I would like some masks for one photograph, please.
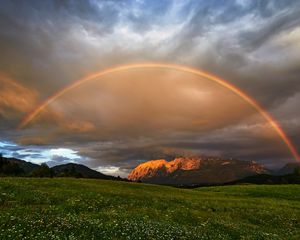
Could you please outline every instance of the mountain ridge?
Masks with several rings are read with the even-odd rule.
[[[164,159],[152,160],[146,162],[139,165],[128,175],[128,179],[132,181],[139,181],[147,183],[174,185],[186,185],[209,184],[217,184],[234,181],[248,176],[266,173],[270,173],[272,172],[263,166],[253,161],[245,161],[234,159],[224,159],[216,157],[194,157],[192,158],[180,157],[168,162]]]

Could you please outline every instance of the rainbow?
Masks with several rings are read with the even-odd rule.
[[[295,160],[300,161],[299,155],[295,147],[291,141],[283,130],[278,122],[257,102],[240,89],[235,86],[227,81],[216,76],[210,73],[200,70],[181,65],[161,63],[140,63],[138,64],[134,64],[124,65],[108,68],[108,69],[93,73],[78,80],[67,86],[49,97],[36,108],[26,116],[19,124],[18,128],[23,128],[27,125],[41,112],[50,104],[58,98],[62,96],[67,92],[73,89],[78,87],[87,82],[109,74],[125,71],[133,69],[157,68],[162,69],[170,69],[174,70],[188,73],[193,74],[200,77],[205,78],[218,84],[228,89],[240,97],[245,101],[251,105],[255,110],[259,112],[274,129],[288,148]]]

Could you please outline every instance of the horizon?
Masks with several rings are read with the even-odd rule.
[[[128,179],[128,175],[134,170],[138,167],[151,162],[159,161],[163,160],[167,162],[172,162],[177,159],[185,159],[189,160],[194,159],[202,161],[205,161],[209,159],[212,159],[220,161],[239,161],[243,162],[254,163],[256,164],[257,162],[252,160],[250,161],[248,160],[229,158],[223,158],[219,156],[210,156],[191,155],[187,156],[178,156],[173,158],[161,159],[153,159],[142,162],[141,162],[128,172],[128,174],[118,175],[113,167],[101,168],[102,167],[94,168],[90,168],[90,169],[106,175],[116,177],[120,177],[124,179]],[[79,163],[75,161],[70,161],[63,163],[56,163],[58,162],[53,163],[50,161],[43,162],[39,161],[39,162],[30,161],[12,157],[13,156],[4,156],[1,152],[0,155],[1,156],[8,159],[15,159],[39,165],[45,164],[50,168],[70,164],[75,164],[85,166],[89,168],[90,167],[82,163]],[[262,164],[259,165],[263,167],[267,170],[270,170],[274,173],[279,171],[285,167],[290,164],[297,163],[299,162],[289,162],[287,163],[282,164],[284,165],[279,165],[274,168],[267,168]]]

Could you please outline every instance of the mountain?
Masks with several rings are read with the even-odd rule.
[[[35,170],[36,169],[40,167],[40,165],[29,162],[15,158],[9,158],[1,157],[1,162],[2,160],[3,164],[7,163],[16,165],[20,168],[22,169],[24,174],[29,174]]]
[[[261,174],[249,176],[245,178],[233,182],[227,183],[230,184],[240,184],[244,183],[259,184],[300,184],[300,175],[295,173],[291,174],[277,176],[279,175],[277,175]]]
[[[70,163],[66,163],[68,164],[59,165],[52,167],[55,176],[68,177],[76,177],[87,178],[106,179],[115,179],[115,177],[106,175],[99,172],[91,169],[86,166],[80,164]]]
[[[288,163],[277,172],[277,175],[283,175],[290,174],[294,173],[295,169],[300,168],[300,162],[295,162],[291,163]]]
[[[128,179],[132,181],[139,181],[149,183],[173,185],[183,185],[190,186],[195,185],[218,184],[234,181],[248,176],[270,172],[261,165],[253,161],[244,161],[232,159],[223,159],[215,157],[199,157],[191,158],[179,157],[169,162],[164,159],[153,160],[140,164],[128,175]]]
[[[42,168],[45,168],[45,166],[32,163],[22,160],[14,158],[6,158],[1,156],[0,161],[0,175],[7,176],[38,176],[43,173]],[[69,164],[58,165],[51,168],[52,172],[51,176],[58,177],[72,177],[89,178],[119,180],[123,180],[123,179],[103,174],[97,171],[91,169],[86,166],[79,164],[71,163],[67,163]],[[47,165],[46,168],[51,169],[47,167]]]

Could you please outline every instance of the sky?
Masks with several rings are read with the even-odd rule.
[[[295,160],[272,126],[245,101],[227,89],[204,78],[172,69],[135,69],[111,74],[95,79],[69,91],[51,103],[23,128],[18,128],[20,122],[50,96],[81,78],[114,66],[151,62],[177,64],[209,72],[227,81],[242,90],[258,102],[278,121],[296,149],[300,152],[300,2],[289,0],[257,1],[253,0],[183,1],[160,0],[112,1],[12,1],[1,0],[0,14],[0,150],[4,156],[15,157],[38,163],[47,162],[50,166],[70,162],[81,163],[108,174],[125,176],[138,164],[144,161],[162,158],[171,159],[177,156],[205,155],[254,160],[274,169]]]

